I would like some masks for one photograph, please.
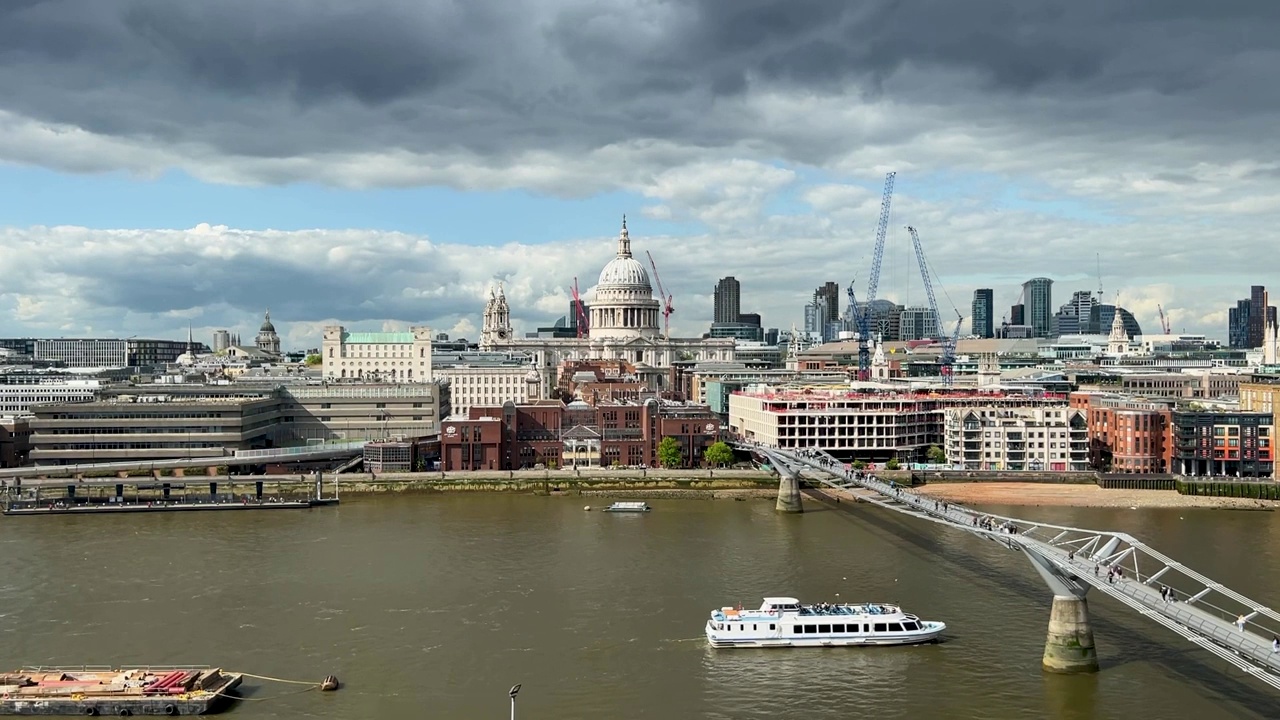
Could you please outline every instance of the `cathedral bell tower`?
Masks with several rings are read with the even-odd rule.
[[[482,348],[487,350],[497,346],[508,344],[512,340],[513,334],[510,322],[510,312],[506,297],[501,283],[497,283],[496,290],[491,286],[484,313],[480,344]]]

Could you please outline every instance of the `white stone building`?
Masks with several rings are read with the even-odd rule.
[[[543,399],[545,390],[541,374],[526,360],[521,363],[520,358],[505,355],[497,358],[485,357],[485,353],[473,354],[438,354],[434,362],[433,371],[435,379],[442,382],[447,381],[450,389],[450,412],[466,414],[474,406],[499,406],[510,400],[521,404]]]
[[[958,469],[980,470],[1085,471],[1089,469],[1087,419],[1082,410],[1060,407],[994,407],[949,408],[944,413],[945,450],[948,464]]]
[[[480,344],[481,350],[527,353],[532,356],[544,387],[555,386],[559,366],[566,360],[619,360],[664,369],[681,360],[714,361],[731,361],[735,359],[735,340],[731,338],[673,338],[662,335],[662,302],[655,297],[647,270],[632,254],[630,236],[624,220],[617,242],[617,255],[601,271],[597,284],[583,297],[589,313],[588,336],[583,338],[515,338],[511,324],[509,307],[502,286],[491,292],[485,309]]]
[[[431,330],[424,326],[413,327],[407,332],[348,332],[341,326],[327,326],[324,331],[322,349],[322,375],[328,381],[355,380],[373,382],[414,383],[428,383],[433,381]]]

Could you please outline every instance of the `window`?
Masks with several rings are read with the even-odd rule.
[[[915,631],[920,629],[919,624],[913,621],[903,623],[904,630],[911,631]]]
[[[769,627],[770,630],[776,630],[776,625],[774,624],[770,624]]]
[[[836,624],[832,626],[832,632],[837,633],[845,633],[845,626],[841,624]]]
[[[899,623],[890,623],[888,627],[889,632],[902,632],[902,625]]]
[[[874,623],[874,631],[878,633],[885,632],[887,625],[884,623]]]
[[[818,626],[818,631],[823,634],[827,634],[831,633],[831,625],[827,624],[823,624]]]
[[[796,625],[798,626],[793,626],[792,631],[795,634],[803,634],[804,630],[802,625]]]
[[[817,625],[805,625],[805,632],[808,634],[815,634],[817,631]]]

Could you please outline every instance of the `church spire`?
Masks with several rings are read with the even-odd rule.
[[[620,258],[628,258],[632,257],[630,245],[629,233],[627,227],[625,213],[622,218],[622,225],[618,241],[618,247],[617,256]]]

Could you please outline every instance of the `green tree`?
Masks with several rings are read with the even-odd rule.
[[[311,367],[322,365],[323,360],[322,356],[318,354],[308,354],[304,361],[306,366]]]
[[[936,445],[930,447],[927,452],[928,461],[933,464],[945,464],[947,460],[945,451]]]
[[[680,467],[683,463],[683,455],[681,446],[678,440],[670,436],[666,436],[660,441],[657,448],[657,454],[659,463],[662,467],[671,468]]]
[[[885,469],[890,471],[894,471],[900,469],[900,463],[896,457],[890,459],[885,465]]]
[[[864,460],[858,459],[853,462],[852,465],[853,469],[858,471],[865,470],[867,464]]]
[[[704,455],[706,462],[714,466],[723,466],[731,464],[734,459],[734,455],[733,451],[728,444],[722,441],[717,441],[707,448]]]

